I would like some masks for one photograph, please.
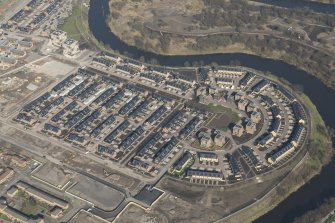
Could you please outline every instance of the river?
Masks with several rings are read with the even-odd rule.
[[[89,25],[92,32],[96,39],[115,50],[121,53],[136,59],[143,57],[147,61],[153,58],[163,66],[182,66],[187,62],[201,61],[205,64],[209,64],[215,62],[221,65],[226,65],[233,61],[239,61],[241,66],[249,67],[261,71],[268,71],[277,76],[285,79],[295,85],[303,86],[303,91],[312,101],[318,109],[322,117],[328,126],[335,128],[335,120],[334,116],[335,112],[335,91],[327,87],[319,80],[306,72],[299,69],[282,61],[272,59],[264,58],[258,56],[238,53],[221,54],[199,55],[168,56],[151,53],[126,44],[123,42],[112,33],[106,22],[108,18],[109,14],[108,0],[91,0],[91,4],[89,12]],[[334,175],[335,167],[335,158],[331,163],[324,167],[319,175],[314,177],[311,181],[292,194],[271,211],[254,222],[259,223],[287,223],[292,222],[294,218],[300,216],[306,212],[315,208],[325,199],[335,195],[335,179]]]

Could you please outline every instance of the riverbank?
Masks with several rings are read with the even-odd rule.
[[[93,50],[104,51],[114,53],[114,52],[106,47],[94,37],[90,30],[88,21],[89,17],[89,10],[90,0],[77,0],[73,4],[72,14],[64,20],[64,23],[57,28],[66,32],[69,38],[72,38],[80,42],[81,45],[85,47]]]
[[[293,223],[316,223],[314,222],[323,223],[331,223],[335,221],[335,215],[334,211],[335,203],[335,197],[331,197],[331,198],[324,200],[322,204],[316,209],[309,211],[305,214],[295,219]]]

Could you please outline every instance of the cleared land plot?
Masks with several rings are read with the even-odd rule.
[[[78,181],[75,185],[68,190],[68,192],[82,198],[91,202],[96,206],[104,210],[113,210],[122,202],[124,198],[124,194],[120,192],[113,188],[109,187],[90,178],[83,176],[79,176]]]
[[[90,213],[88,213],[84,211],[81,211],[71,219],[68,223],[105,223],[108,221],[103,220],[100,218]]]
[[[216,114],[215,116],[208,124],[209,127],[225,131],[229,130],[229,125],[232,121],[231,117],[230,117],[226,114]]]
[[[36,72],[33,72],[27,69],[25,69],[17,72],[13,73],[0,77],[0,116],[6,117],[12,113],[12,111],[20,107],[20,104],[30,100],[28,97],[35,93],[44,88],[53,82],[52,79],[40,74]]]
[[[239,118],[238,113],[235,112],[231,109],[222,105],[219,105],[209,104],[208,107],[209,110],[214,113],[223,113],[225,114],[231,118],[233,122],[238,122],[240,120],[240,116]]]
[[[0,18],[2,18],[5,14],[5,13],[10,11],[19,1],[20,0],[0,0]]]
[[[215,116],[207,125],[208,127],[224,131],[229,131],[230,129],[232,124],[235,123],[239,122],[241,119],[238,113],[229,108],[222,105],[219,105],[209,104],[207,108],[210,111],[217,114]]]
[[[142,222],[161,223],[167,223],[169,222],[167,218],[163,215],[160,215],[156,213],[152,214],[150,212],[150,214],[142,208],[136,205],[131,204],[124,210],[114,222],[117,223],[137,223]]]
[[[233,186],[225,188],[225,190],[220,189],[220,187],[208,188],[204,190],[203,186],[192,185],[192,184],[169,178],[164,178],[157,186],[163,189],[169,191],[170,195],[164,196],[155,203],[151,210],[144,213],[142,218],[151,216],[152,218],[160,216],[165,216],[171,222],[214,222],[228,214],[243,207],[253,201],[254,197],[258,198],[280,181],[280,177],[278,176],[283,174],[284,170],[278,170],[275,176],[261,177],[262,183],[258,183],[254,180],[249,181],[237,184]],[[124,218],[130,218],[139,213],[129,212],[127,213],[123,213]],[[127,222],[126,220],[117,222]]]
[[[34,64],[36,67],[36,72],[39,72],[47,75],[51,77],[59,77],[63,76],[67,74],[75,68],[75,66],[67,63],[64,63],[61,61],[49,58],[46,59],[41,61],[39,61],[34,63]]]
[[[35,172],[34,173],[33,175],[38,178],[51,184],[55,186],[56,187],[61,188],[71,179],[72,175],[73,174],[65,170],[59,166],[55,165],[51,163],[46,163]]]

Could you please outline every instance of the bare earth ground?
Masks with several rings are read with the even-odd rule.
[[[83,176],[78,176],[78,182],[72,187],[68,190],[69,193],[74,194],[86,200],[87,200],[91,201],[94,205],[104,210],[112,210],[116,208],[122,201],[124,199],[124,195],[120,192],[112,188],[102,184],[90,178]]]
[[[233,121],[232,118],[225,114],[216,114],[214,118],[208,124],[209,127],[222,130],[225,131],[228,129],[230,123]]]
[[[68,222],[70,223],[101,223],[105,223],[107,222],[103,220],[94,215],[91,214],[83,211],[81,211]]]
[[[20,1],[18,0],[0,0],[0,18],[2,17],[3,13],[4,13],[12,7],[18,2]]]
[[[129,206],[119,217],[116,221],[118,223],[133,223],[137,222],[142,223],[146,222],[157,223],[163,222],[172,223],[193,222],[191,223],[209,222],[213,222],[221,218],[231,211],[241,206],[247,201],[252,199],[260,194],[265,190],[272,187],[274,184],[278,183],[278,176],[286,170],[281,170],[274,174],[277,176],[264,177],[263,182],[256,185],[254,181],[248,182],[224,189],[220,187],[214,188],[205,188],[202,186],[198,186],[166,177],[159,184],[159,188],[160,188],[168,192],[153,205],[150,210],[143,210],[143,209],[133,205]]]
[[[41,59],[38,56],[39,61],[35,62],[36,58],[29,62],[33,62],[33,63],[13,71],[5,72],[7,73],[0,74],[0,117],[6,117],[13,114],[14,111],[20,108],[24,104],[36,98],[39,93],[55,81],[60,78],[67,74],[74,69],[74,66],[56,59],[48,58]]]
[[[1,112],[0,116],[4,117],[12,113],[14,110],[19,108],[22,103],[26,103],[28,97],[32,95],[52,83],[54,79],[42,74],[42,75],[32,71],[28,69],[23,69],[12,74],[6,75],[0,77],[0,112]]]
[[[149,223],[167,223],[169,222],[167,218],[164,214],[159,215],[159,213],[152,212],[148,212],[142,208],[136,205],[132,204],[131,203],[124,211],[114,222],[117,223],[131,223],[135,222],[140,223],[144,222]]]
[[[71,152],[61,147],[40,138],[27,134],[20,130],[18,130],[2,123],[0,123],[0,135],[10,135],[9,139],[21,144],[34,148],[39,148],[39,152],[42,154],[45,154],[60,161],[60,163],[69,164],[97,176],[117,185],[128,189],[131,191],[135,191],[139,190],[140,181],[136,179],[127,176],[111,169],[102,164],[98,163],[75,152]],[[106,176],[106,172],[109,174]]]
[[[35,171],[33,175],[38,178],[43,180],[55,186],[56,187],[62,188],[73,176],[73,174],[61,167],[53,164],[51,163],[45,163],[43,166],[36,171]]]

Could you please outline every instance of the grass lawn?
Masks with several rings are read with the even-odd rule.
[[[240,119],[240,118],[236,112],[235,112],[231,109],[221,105],[215,105],[211,103],[208,106],[208,108],[211,112],[216,113],[224,113],[231,117],[232,122],[237,123]]]
[[[19,190],[19,192],[17,196],[21,201],[22,203],[22,208],[19,210],[23,213],[29,216],[30,215],[35,215],[41,212],[41,211],[45,213],[49,213],[51,207],[49,206],[45,203],[41,202],[35,198],[26,193],[26,192]]]
[[[321,165],[328,155],[328,151],[327,151],[329,140],[329,136],[325,124],[316,107],[306,95],[301,95],[302,100],[303,100],[310,110],[311,117],[312,121],[312,125],[311,138],[313,144],[313,148],[310,152],[313,159],[309,159],[309,164],[312,168],[316,169]]]
[[[63,25],[61,25],[60,29],[66,32],[67,32],[68,37],[74,39],[78,41],[81,39],[81,34],[82,26],[78,24],[81,23],[81,14],[80,7],[81,6],[77,5],[73,7],[72,14],[67,18],[66,19]]]
[[[31,197],[27,199],[23,202],[23,206],[21,210],[24,214],[29,215],[34,215],[39,212],[37,211],[40,209],[38,203],[34,198]]]
[[[327,219],[326,219],[324,223],[331,223],[335,222],[335,214],[330,215]]]
[[[7,222],[10,222],[10,218],[9,218],[5,215],[4,214],[0,214],[0,219],[1,219]],[[1,221],[0,220],[0,222],[1,222]]]
[[[88,21],[88,12],[89,8],[84,5],[78,3],[73,6],[72,13],[59,28],[67,33],[69,37],[79,41],[80,40],[84,40],[97,48],[101,49],[100,50],[112,53],[118,53],[109,49],[102,44],[94,38],[93,34],[90,31]],[[85,0],[82,2],[89,6],[89,0]]]

